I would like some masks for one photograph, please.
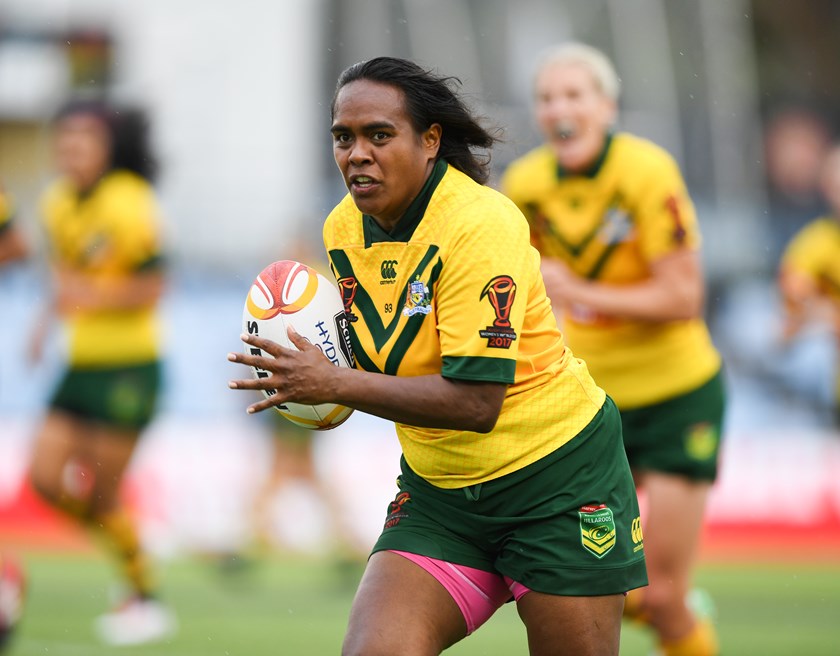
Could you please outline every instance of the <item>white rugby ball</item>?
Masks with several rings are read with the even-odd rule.
[[[282,260],[270,264],[257,276],[248,293],[243,313],[243,332],[266,338],[288,348],[296,349],[286,334],[289,326],[315,346],[336,366],[353,368],[355,364],[350,343],[349,328],[340,293],[329,280],[312,268],[296,261]],[[299,426],[316,430],[326,430],[342,424],[353,412],[352,408],[330,403],[315,405],[288,402],[275,408],[286,419]],[[244,352],[272,357],[256,347],[246,344]],[[255,378],[269,377],[269,372],[254,367],[250,367]],[[263,390],[267,399],[274,392]]]

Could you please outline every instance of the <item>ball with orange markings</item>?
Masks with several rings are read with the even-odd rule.
[[[291,326],[298,334],[317,347],[335,366],[355,367],[350,340],[349,324],[339,292],[333,283],[311,267],[293,260],[281,260],[270,264],[256,277],[247,295],[243,312],[243,331],[248,334],[261,336],[288,348],[296,348],[288,338],[287,329]],[[330,403],[313,405],[288,402],[275,407],[282,416],[296,425],[315,430],[325,430],[340,425],[352,414],[352,408]],[[252,374],[257,378],[269,377],[269,372],[251,366]],[[246,344],[245,351],[252,354],[270,356],[253,346]],[[263,390],[264,396],[270,397],[274,390]]]

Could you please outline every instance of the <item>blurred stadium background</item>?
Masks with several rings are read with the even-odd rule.
[[[32,579],[27,613],[11,654],[105,654],[92,640],[88,619],[105,605],[106,570],[81,536],[39,506],[23,484],[29,441],[56,370],[57,351],[37,368],[27,366],[22,352],[44,290],[37,216],[37,195],[50,176],[46,123],[67,94],[97,93],[148,109],[162,166],[159,189],[167,218],[173,280],[164,304],[168,343],[165,405],[140,448],[126,491],[143,520],[144,538],[167,565],[167,586],[185,625],[172,644],[131,653],[189,654],[336,653],[351,596],[320,565],[329,559],[330,517],[306,489],[288,493],[273,505],[278,560],[256,565],[235,584],[207,579],[204,555],[246,553],[253,542],[248,509],[268,472],[274,423],[244,415],[246,399],[226,389],[232,372],[225,353],[238,348],[242,302],[253,277],[269,262],[320,249],[320,220],[344,192],[332,159],[328,130],[330,97],[337,72],[355,61],[382,54],[406,56],[459,77],[477,108],[506,133],[494,157],[495,171],[539,141],[528,105],[532,65],[543,47],[571,37],[591,43],[612,55],[623,83],[620,127],[654,139],[676,154],[698,207],[705,240],[709,319],[716,342],[726,357],[730,397],[722,475],[713,492],[699,580],[719,601],[721,634],[730,654],[840,654],[840,434],[832,413],[833,381],[839,356],[829,334],[816,328],[783,347],[774,277],[780,249],[797,228],[822,209],[810,180],[789,179],[805,173],[809,152],[786,178],[768,165],[776,118],[795,107],[820,128],[813,151],[837,138],[840,127],[840,5],[832,0],[517,0],[303,0],[299,2],[188,0],[1,0],[0,5],[0,179],[18,202],[18,221],[37,248],[33,260],[0,272],[0,548],[21,553]],[[340,429],[315,437],[316,471],[340,501],[342,518],[361,550],[372,542],[393,487],[398,448],[389,425],[357,414]],[[499,619],[452,653],[525,653],[524,637],[508,608]],[[646,654],[649,645],[631,631],[623,654]]]

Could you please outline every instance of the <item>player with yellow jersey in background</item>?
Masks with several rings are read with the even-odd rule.
[[[268,378],[230,381],[233,389],[273,389],[276,394],[249,407],[253,413],[287,401],[310,403],[334,402],[394,421],[403,452],[398,487],[353,603],[342,654],[438,654],[478,628],[506,601],[515,600],[526,629],[531,654],[618,655],[623,592],[647,584],[636,494],[622,444],[617,409],[565,344],[551,311],[525,219],[511,201],[486,185],[489,164],[472,151],[490,148],[496,139],[477,123],[445,79],[406,60],[382,57],[350,66],[340,75],[332,107],[333,155],[350,192],[328,216],[323,233],[329,259],[343,297],[357,369],[334,367],[316,348],[290,331],[297,352],[253,335],[242,339],[270,356],[230,353],[229,360],[273,372]]]
[[[103,641],[120,646],[163,639],[172,633],[175,618],[157,598],[157,586],[134,520],[121,500],[120,484],[145,426],[153,419],[161,383],[161,328],[157,306],[164,289],[160,212],[151,182],[155,163],[148,149],[145,119],[137,112],[96,101],[70,102],[59,111],[54,126],[55,158],[59,176],[42,196],[43,225],[48,249],[52,288],[43,319],[33,337],[32,356],[38,358],[51,320],[59,319],[65,340],[66,368],[49,400],[47,413],[35,439],[30,475],[34,487],[47,502],[96,532],[119,560],[126,596],[123,604],[98,619],[96,626]]]
[[[835,147],[827,155],[820,178],[822,191],[831,211],[829,215],[817,218],[802,228],[788,244],[782,258],[778,283],[784,303],[785,315],[784,335],[786,339],[791,339],[808,323],[822,323],[828,325],[836,339],[838,359],[840,356],[840,147]],[[835,422],[840,426],[840,360],[835,363],[836,371],[835,402]]]
[[[530,223],[532,241],[542,255],[542,269],[547,289],[571,349],[586,362],[595,380],[614,399],[622,414],[624,442],[638,488],[646,493],[641,504],[650,587],[629,593],[624,615],[640,619],[655,629],[664,655],[709,656],[719,653],[712,623],[696,616],[686,604],[707,495],[716,477],[724,403],[721,358],[714,346],[703,318],[704,286],[700,262],[700,237],[695,211],[680,172],[671,155],[652,142],[612,128],[617,113],[618,79],[610,61],[597,49],[572,42],[551,50],[540,63],[535,78],[535,112],[546,142],[510,164],[501,179],[501,190],[517,204]]]

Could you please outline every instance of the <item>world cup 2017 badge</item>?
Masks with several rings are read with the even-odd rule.
[[[431,305],[429,289],[423,281],[419,280],[419,275],[415,280],[410,282],[407,291],[405,305],[402,311],[402,314],[409,317],[419,314],[428,315],[431,311]]]
[[[487,298],[493,309],[495,316],[493,324],[478,332],[481,337],[487,339],[487,346],[491,348],[499,348],[508,349],[517,337],[516,331],[511,327],[510,316],[516,294],[516,284],[511,276],[501,275],[493,278],[486,284],[480,295],[480,300]]]

